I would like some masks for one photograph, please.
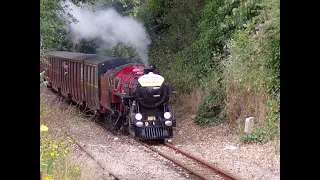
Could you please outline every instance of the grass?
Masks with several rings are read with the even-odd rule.
[[[199,108],[204,101],[205,95],[201,88],[199,88],[194,90],[190,93],[179,94],[178,96],[178,100],[173,105],[177,107],[182,105],[183,107],[184,108],[179,108],[180,111],[184,109],[188,112],[192,114],[197,114],[197,112]]]
[[[40,170],[42,173],[43,180],[78,180],[82,179],[82,175],[81,170],[78,165],[73,162],[70,157],[70,151],[74,149],[75,145],[72,139],[66,136],[65,131],[66,133],[66,127],[62,127],[61,121],[69,121],[71,118],[84,119],[79,116],[82,112],[79,112],[75,106],[70,106],[59,99],[58,96],[48,92],[49,90],[42,86],[40,89]]]
[[[48,128],[48,131],[42,131],[40,137],[40,171],[42,172],[44,180],[49,180],[53,179],[58,180],[75,179],[79,179],[81,172],[78,166],[75,165],[68,161],[68,154],[71,148],[73,141],[64,137],[58,138],[52,138],[50,135],[50,128]],[[42,126],[42,129],[45,129],[45,126]]]

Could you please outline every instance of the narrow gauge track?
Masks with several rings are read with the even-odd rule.
[[[84,152],[99,165],[103,172],[104,177],[105,175],[105,171],[104,173],[105,169],[104,166],[95,158],[94,157],[94,156],[82,147],[72,136],[65,132],[66,136],[67,136],[71,139],[72,139],[75,144]],[[116,175],[109,172],[108,175],[114,179],[112,180],[120,180]]]
[[[165,143],[165,146],[170,148],[182,154],[196,162],[202,165],[203,166],[207,167],[207,169],[209,169],[215,173],[220,175],[222,178],[230,180],[237,180],[237,178],[229,173],[224,171],[221,169],[217,167],[215,167],[208,163],[186,152],[176,147],[171,145],[172,144]],[[200,178],[207,179],[208,179],[207,176],[208,175],[202,174],[203,175],[199,174],[203,177]],[[196,172],[192,172],[195,174],[196,174]],[[208,177],[210,177],[209,175]]]
[[[156,152],[160,155],[173,162],[186,170],[197,177],[198,179],[211,180],[225,179],[230,180],[236,180],[239,179],[230,174],[224,171],[223,170],[213,166],[206,162],[170,144],[166,143],[163,144],[163,146],[157,146],[149,145],[143,142],[137,141],[137,142],[151,150]]]

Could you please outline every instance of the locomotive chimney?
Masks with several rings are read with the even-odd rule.
[[[144,70],[144,74],[148,74],[149,72],[153,72],[154,70],[154,68],[145,68]]]

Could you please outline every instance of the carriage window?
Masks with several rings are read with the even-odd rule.
[[[63,74],[66,75],[67,75],[67,74],[69,70],[68,62],[66,61],[64,61],[63,64]]]
[[[56,72],[56,73],[60,73],[59,64],[60,60],[59,62],[59,59],[56,59],[55,62],[55,66],[56,70],[55,68]]]
[[[120,83],[120,78],[115,78],[114,83],[114,89],[118,89],[119,81]]]
[[[76,64],[77,66],[77,62],[73,62],[73,73],[74,75],[73,74],[74,78],[78,77],[76,75],[77,69]]]
[[[95,68],[95,85],[98,85],[98,68]]]
[[[83,64],[81,64],[81,68],[80,72],[81,76],[81,80],[83,80]]]
[[[87,81],[86,79],[87,75],[87,67],[86,69],[84,64],[83,66],[85,67],[83,67],[84,71],[84,78],[83,76],[84,79],[82,80]]]
[[[62,71],[61,67],[61,63],[60,65],[61,61],[62,60],[58,59],[57,64],[58,65],[57,68],[58,66],[57,72],[61,74],[63,73],[60,71]],[[59,74],[59,76],[60,76],[60,75]]]
[[[91,83],[90,82],[90,66],[88,64],[86,70],[87,68],[87,82]]]
[[[90,82],[93,86],[94,82],[94,78],[93,73],[94,67],[92,66],[90,66],[91,70],[91,82]]]
[[[80,71],[81,67],[80,69],[81,64],[79,63],[77,63],[77,75],[76,73],[77,77],[76,75],[77,79],[79,76],[82,76],[82,71]]]

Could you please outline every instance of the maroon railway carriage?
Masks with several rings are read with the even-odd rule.
[[[152,69],[145,66],[140,62],[136,60],[128,58],[110,57],[99,56],[94,54],[86,54],[74,52],[58,51],[52,51],[46,58],[46,62],[40,66],[40,71],[46,70],[45,75],[47,76],[48,86],[59,92],[73,101],[89,109],[97,114],[97,119],[103,126],[114,131],[121,129],[140,139],[167,139],[173,136],[172,127],[175,127],[175,122],[173,114],[170,110],[168,104],[169,99],[172,93],[172,87],[168,84],[163,82],[165,79]]]

